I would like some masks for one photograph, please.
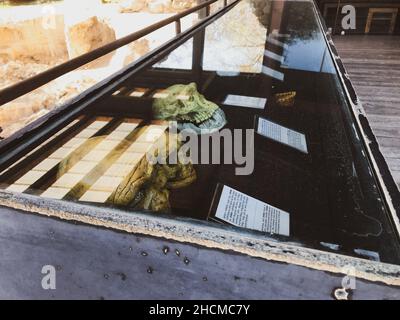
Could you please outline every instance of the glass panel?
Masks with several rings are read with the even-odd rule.
[[[19,0],[17,1],[0,1],[0,67],[1,73],[0,90],[10,86],[65,62],[178,13],[197,5],[197,0],[151,1],[116,1],[88,0],[83,1],[67,0],[45,0],[29,1]],[[113,53],[85,66],[85,72],[75,71],[27,95],[0,107],[1,138],[7,138],[24,126],[34,121],[58,105],[78,95],[91,86],[169,40],[175,36],[175,24],[171,24],[117,50]],[[198,12],[182,18],[182,30],[188,29],[199,21]]]
[[[144,211],[150,214],[164,213],[174,217],[189,217],[253,230],[284,241],[296,241],[310,247],[375,260],[394,263],[400,263],[398,238],[382,198],[358,131],[315,15],[312,2],[286,1],[260,1],[243,0],[220,19],[214,21],[182,44],[172,44],[168,55],[157,58],[153,65],[125,82],[118,91],[89,108],[77,120],[48,137],[0,176],[2,186],[9,190],[40,195],[44,197],[89,203],[93,205],[119,207],[131,212]]]
[[[157,68],[165,68],[180,69],[184,69],[188,70],[192,68],[193,45],[192,39],[185,43],[172,53],[165,59],[154,66]]]
[[[391,20],[377,20],[373,19],[371,23],[370,29],[370,33],[373,34],[388,34],[390,30],[391,24]]]
[[[393,14],[396,14],[393,12],[374,12],[373,15],[373,19],[380,20],[380,19],[387,20],[391,20],[393,18]]]

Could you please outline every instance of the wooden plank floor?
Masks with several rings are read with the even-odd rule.
[[[334,41],[340,56],[348,72],[366,112],[372,128],[380,144],[380,146],[397,184],[400,189],[400,36],[336,36]]]

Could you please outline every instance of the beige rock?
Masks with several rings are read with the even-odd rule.
[[[143,10],[146,6],[146,0],[126,0],[120,3],[119,11],[122,13],[124,13],[137,12]]]
[[[196,0],[172,0],[172,2],[171,6],[174,11],[180,11],[188,9],[196,5]]]
[[[257,73],[261,72],[267,31],[265,26],[260,21],[256,13],[252,9],[253,7],[252,0],[243,0],[232,10],[227,13],[212,24],[208,26],[208,31],[206,34],[206,43],[208,44],[205,49],[203,67],[208,70],[214,70],[230,72],[235,72],[239,71],[244,72]],[[242,21],[246,21],[245,25]],[[224,52],[224,54],[219,53]]]
[[[25,20],[13,21],[13,20],[0,24],[0,57],[9,60],[23,60],[34,61],[40,63],[50,63],[56,59],[62,59],[66,60],[68,56],[64,35],[64,20],[62,15],[54,15],[47,18],[52,22],[51,27],[47,27],[42,17]]]
[[[3,75],[0,79],[0,89],[4,88],[18,82],[26,79],[42,72],[51,67],[49,66],[51,65],[38,63],[27,61],[29,59],[21,60],[9,61],[8,58],[0,58],[0,74]]]
[[[28,124],[42,116],[57,106],[96,83],[96,80],[83,74],[75,77],[72,73],[68,79],[60,78],[47,85],[37,89],[32,92],[1,106],[0,111],[0,125],[3,130],[1,137],[7,137]],[[3,64],[0,58],[0,74],[6,74],[7,76],[0,79],[0,88],[3,88],[13,83],[20,81],[45,70],[51,67],[50,65],[23,62],[21,61],[12,61]]]
[[[134,61],[150,51],[150,47],[148,39],[143,38],[135,41],[132,43],[128,45],[129,54],[126,57],[124,61],[124,65],[126,65]]]
[[[166,13],[171,12],[171,8],[172,4],[171,0],[149,0],[149,1],[147,4],[148,11],[152,13]]]
[[[116,38],[115,31],[105,22],[100,20],[95,16],[68,28],[67,35],[67,40],[70,59],[76,57],[100,47],[117,39]],[[88,67],[99,67],[108,64],[113,54],[110,54],[91,63]]]

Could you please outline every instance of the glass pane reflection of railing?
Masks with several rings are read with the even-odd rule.
[[[140,8],[127,7],[121,4],[98,0],[80,1],[63,0],[59,1],[39,1],[17,6],[12,2],[0,6],[0,35],[5,44],[0,46],[0,57],[2,76],[0,80],[0,90],[44,71],[94,49],[118,39],[196,5],[198,1],[192,0],[179,4],[158,8],[147,6]],[[59,78],[23,96],[0,107],[0,137],[4,139],[38,118],[104,79],[175,36],[175,25],[172,23],[140,39]],[[181,19],[182,32],[200,20],[196,12]]]

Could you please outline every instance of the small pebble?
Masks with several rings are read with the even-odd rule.
[[[125,281],[127,277],[124,273],[120,272],[116,274],[119,276],[120,276],[122,281]]]
[[[348,300],[349,298],[349,293],[345,290],[347,289],[341,288],[335,288],[333,292],[334,298],[337,300]]]
[[[104,274],[104,278],[107,279],[109,279],[109,275],[108,274]]]
[[[168,246],[164,246],[163,249],[162,248],[164,254],[167,255],[169,251],[169,247]]]
[[[190,260],[186,257],[185,256],[184,260],[183,260],[186,265],[188,265],[190,262]]]
[[[153,272],[153,268],[152,267],[148,267],[147,272],[147,273],[152,274]]]
[[[143,251],[141,253],[142,256],[148,256],[147,252]]]
[[[180,256],[180,251],[177,249],[175,249],[175,252],[177,256]]]

